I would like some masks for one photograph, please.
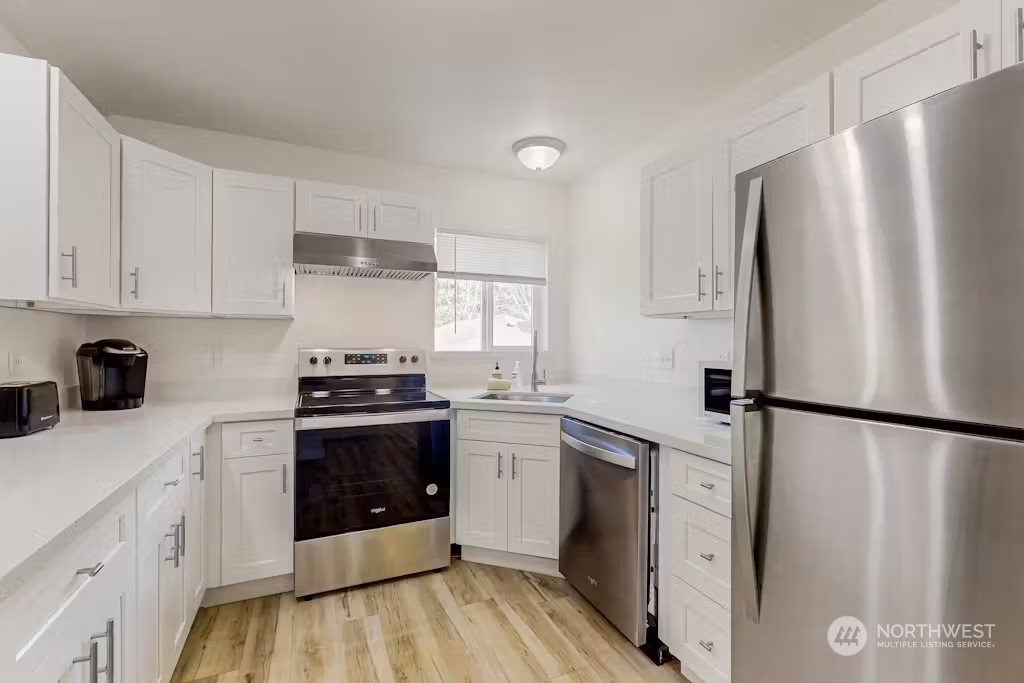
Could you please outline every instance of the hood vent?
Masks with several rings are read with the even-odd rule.
[[[297,273],[412,281],[420,280],[437,271],[437,263],[433,246],[428,244],[376,239],[305,233],[295,233],[293,246],[295,269]]]

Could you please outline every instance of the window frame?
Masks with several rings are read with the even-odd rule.
[[[437,349],[436,325],[432,341],[432,354],[438,356],[463,357],[523,354],[527,356],[531,353],[532,344],[520,346],[495,346],[493,342],[494,332],[494,284],[521,284],[513,282],[506,283],[494,280],[479,280],[472,278],[460,278],[437,275],[435,280],[434,295],[434,323],[437,319],[436,280],[445,279],[455,282],[464,281],[480,282],[482,287],[481,325],[482,329],[481,340],[481,349],[467,350]],[[531,291],[531,336],[534,329],[539,332],[539,342],[543,343],[546,338],[547,316],[547,285],[527,285]]]

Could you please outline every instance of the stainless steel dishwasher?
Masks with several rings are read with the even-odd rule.
[[[652,572],[650,526],[651,500],[650,447],[648,443],[564,417],[561,421],[559,569],[571,585],[635,645],[640,646],[647,642],[648,591]]]

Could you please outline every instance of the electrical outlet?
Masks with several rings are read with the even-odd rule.
[[[660,352],[657,357],[657,366],[659,370],[673,370],[675,365],[675,353],[673,348],[669,350]]]
[[[24,370],[26,362],[25,356],[21,351],[8,351],[8,374],[12,376],[17,376]]]

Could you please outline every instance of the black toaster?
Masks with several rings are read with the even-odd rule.
[[[60,422],[58,391],[56,383],[51,381],[41,382],[14,382],[0,383],[0,438],[22,436],[52,427]]]

